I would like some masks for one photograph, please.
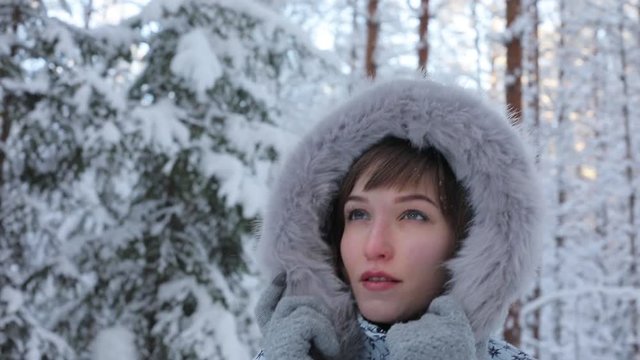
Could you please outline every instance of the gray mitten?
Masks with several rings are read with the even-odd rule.
[[[386,340],[389,351],[390,359],[397,360],[401,359],[416,360],[420,359],[441,360],[475,360],[475,338],[468,319],[462,307],[452,296],[447,295],[436,298],[432,301],[427,312],[419,319],[412,321],[392,325],[387,333]]]
[[[309,296],[290,296],[282,297],[286,285],[284,273],[275,278],[272,284],[265,291],[258,302],[256,310],[256,318],[263,334],[263,349],[267,359],[277,360],[312,359],[309,354],[312,347],[327,357],[335,357],[339,353],[340,347],[335,330],[330,320],[328,309],[324,306],[320,300]]]

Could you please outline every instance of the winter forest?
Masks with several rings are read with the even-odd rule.
[[[259,332],[252,312],[263,282],[255,258],[256,235],[267,194],[280,161],[329,106],[369,83],[393,77],[428,78],[478,91],[507,112],[533,145],[549,208],[542,266],[535,286],[511,310],[500,336],[541,360],[640,359],[640,108],[640,0],[0,0],[0,351],[0,359],[120,359],[251,359],[258,351]]]

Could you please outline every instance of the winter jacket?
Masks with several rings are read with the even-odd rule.
[[[353,162],[370,147],[386,137],[406,139],[417,148],[434,147],[444,155],[457,178],[467,190],[473,213],[473,219],[461,247],[453,258],[445,264],[451,275],[449,291],[464,307],[475,336],[478,359],[485,359],[487,351],[497,353],[510,347],[488,340],[504,323],[509,306],[533,280],[539,259],[543,220],[542,197],[534,172],[533,160],[507,117],[464,90],[427,81],[400,80],[375,86],[348,101],[324,118],[300,143],[283,164],[281,176],[271,194],[261,232],[258,249],[264,270],[269,278],[285,271],[287,284],[285,295],[309,295],[323,299],[329,306],[345,360],[358,358],[371,338],[364,336],[356,305],[349,287],[339,278],[329,245],[323,239],[323,227],[344,176]]]

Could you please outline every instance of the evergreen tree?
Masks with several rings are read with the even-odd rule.
[[[2,48],[2,173],[0,255],[1,348],[3,356],[14,358],[97,358],[105,340],[137,345],[140,357],[158,359],[197,358],[248,358],[247,348],[255,349],[256,328],[251,322],[253,265],[243,248],[249,247],[252,225],[259,217],[273,165],[283,151],[296,141],[296,135],[278,129],[280,125],[296,129],[295,121],[306,118],[299,110],[320,94],[313,92],[314,81],[330,70],[303,38],[274,12],[255,2],[158,1],[150,3],[140,16],[120,26],[90,30],[76,28],[47,17],[40,2],[33,6],[17,2],[2,7],[2,22],[8,46]],[[151,49],[144,58],[131,58],[145,49]],[[136,75],[136,66],[145,69]]]
[[[279,129],[286,117],[303,104],[294,102],[318,84],[303,84],[325,69],[304,39],[272,11],[255,2],[199,1],[151,1],[139,16],[114,29],[121,36],[105,38],[104,44],[116,44],[131,31],[142,35],[138,41],[127,43],[137,49],[149,49],[147,55],[133,62],[103,54],[97,56],[98,62],[115,59],[103,65],[104,71],[90,77],[96,80],[87,93],[88,104],[103,103],[89,108],[97,124],[82,126],[86,135],[85,153],[89,159],[76,183],[75,209],[87,209],[66,222],[65,253],[84,281],[75,287],[74,299],[68,298],[52,325],[56,331],[68,339],[81,358],[97,357],[89,352],[95,337],[99,349],[103,333],[119,334],[121,344],[135,342],[140,357],[158,359],[227,359],[251,357],[250,349],[255,350],[256,329],[252,322],[251,282],[255,275],[251,259],[243,248],[250,248],[253,225],[260,215],[273,164],[296,137]],[[133,68],[142,64],[144,69],[129,84],[126,69],[122,87],[117,87],[119,65]],[[101,39],[105,31],[90,32],[94,39]],[[297,91],[291,102],[280,101]],[[294,119],[304,119],[302,112]]]
[[[75,299],[90,278],[80,272],[67,255],[69,219],[87,218],[87,209],[79,206],[75,185],[80,182],[93,157],[85,138],[99,121],[93,112],[105,102],[103,97],[90,97],[92,78],[100,77],[99,69],[115,55],[100,50],[100,43],[83,32],[46,16],[43,3],[15,1],[1,4],[0,11],[3,31],[7,46],[2,48],[0,77],[2,86],[2,136],[0,208],[1,213],[0,228],[0,286],[2,307],[0,312],[2,333],[0,345],[4,357],[22,359],[70,358],[75,357],[73,348],[56,327],[56,319],[64,308]],[[101,62],[96,69],[92,63],[98,54]]]

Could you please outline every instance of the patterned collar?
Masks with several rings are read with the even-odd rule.
[[[361,328],[369,338],[384,337],[386,336],[386,331],[382,328],[372,323],[367,320],[359,313],[357,317],[359,324]]]

